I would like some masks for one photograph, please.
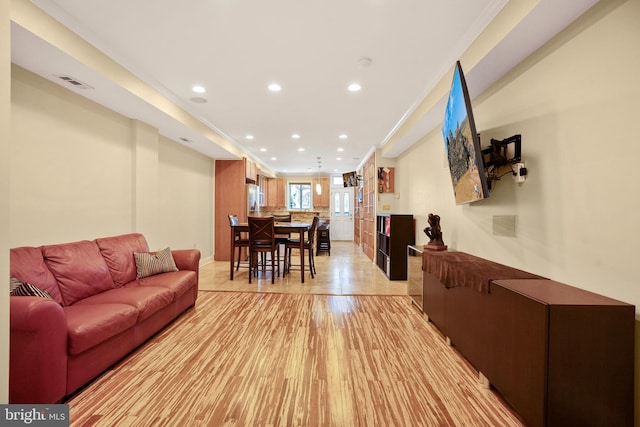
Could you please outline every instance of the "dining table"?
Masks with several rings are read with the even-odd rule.
[[[304,234],[310,230],[312,224],[307,222],[274,222],[274,228],[275,234],[284,234],[299,233],[300,237],[299,239],[300,245],[300,259],[301,283],[304,283],[304,265],[305,261],[304,252]],[[233,281],[234,263],[234,251],[233,240],[236,232],[249,232],[249,227],[248,222],[242,222],[231,226],[231,244],[230,251],[231,255],[230,260],[230,277]]]

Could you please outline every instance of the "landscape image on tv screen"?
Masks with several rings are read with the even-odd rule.
[[[457,61],[444,119],[442,130],[455,198],[457,205],[464,204],[487,198],[489,194],[488,186],[483,167],[481,150],[473,118],[470,101],[463,72],[459,62]]]

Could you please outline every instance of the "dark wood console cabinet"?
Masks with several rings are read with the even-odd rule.
[[[491,334],[488,340],[492,351],[484,374],[491,382],[532,426],[633,426],[634,362],[634,330],[635,306],[550,280],[500,280],[491,283],[488,311]]]
[[[445,293],[447,290],[442,284],[438,278],[423,271],[423,312],[427,315],[429,320],[437,326],[443,334],[447,335],[445,326]]]
[[[423,308],[423,276],[422,272],[423,254],[424,250],[420,247],[413,245],[407,245],[407,291],[412,300],[422,312]]]
[[[461,253],[435,254],[425,251],[423,266],[423,311],[459,351],[491,384],[531,426],[634,426],[634,346],[635,306],[557,282]]]

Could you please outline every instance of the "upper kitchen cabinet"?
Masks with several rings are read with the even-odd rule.
[[[252,183],[257,183],[258,176],[257,171],[257,167],[256,163],[249,159],[245,157],[244,159],[243,157],[245,164],[245,179]]]
[[[313,198],[312,202],[314,208],[319,207],[329,207],[330,203],[330,192],[329,177],[317,177],[312,179],[312,190]],[[317,188],[318,183],[321,191],[318,195]]]
[[[276,178],[268,179],[267,201],[267,206],[271,208],[285,208],[285,202],[286,179],[281,177]]]
[[[269,183],[271,179],[263,175],[258,174],[257,184],[259,188],[259,202],[260,207],[264,207],[268,205]]]

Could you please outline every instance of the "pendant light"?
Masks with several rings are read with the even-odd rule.
[[[318,169],[318,180],[316,184],[315,189],[317,195],[321,195],[322,193],[322,187],[320,181],[320,170],[322,166],[321,165],[321,158],[319,157],[317,157]]]

